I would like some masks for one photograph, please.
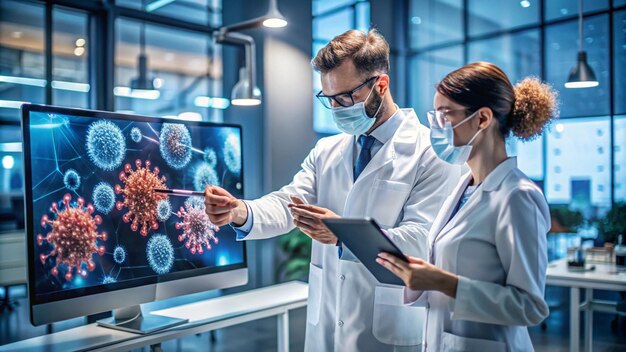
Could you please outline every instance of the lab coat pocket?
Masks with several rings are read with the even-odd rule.
[[[386,227],[393,227],[409,194],[411,188],[411,184],[404,183],[400,182],[376,179],[373,185],[372,191],[367,208],[367,216],[374,218],[380,224]]]
[[[317,325],[319,321],[320,312],[321,308],[322,288],[323,283],[322,276],[322,269],[311,263],[310,267],[309,280],[308,284],[309,290],[307,308],[307,322],[313,325]]]
[[[481,339],[463,337],[449,333],[443,332],[442,337],[441,349],[445,351],[455,352],[476,351],[486,351],[495,352],[506,351],[506,344],[500,341]]]
[[[375,297],[373,319],[373,335],[381,342],[386,344],[407,346],[418,345],[421,343],[424,317],[424,309],[419,307],[407,306],[403,304],[403,287],[377,286],[375,290]]]

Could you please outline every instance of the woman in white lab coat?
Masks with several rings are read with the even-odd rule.
[[[445,202],[430,230],[428,261],[412,258],[407,263],[389,254],[381,253],[378,262],[405,281],[405,303],[426,307],[423,350],[435,351],[533,351],[527,327],[541,322],[550,312],[543,298],[547,263],[546,236],[550,222],[548,207],[541,191],[517,166],[516,159],[506,156],[505,140],[511,133],[523,140],[530,140],[540,135],[556,111],[556,95],[552,89],[535,78],[526,78],[513,87],[505,74],[495,65],[483,61],[467,65],[449,74],[438,84],[434,100],[435,110],[429,113],[433,149],[441,159],[454,164],[467,163],[471,171],[461,181]]]

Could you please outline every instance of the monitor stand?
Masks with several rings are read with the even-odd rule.
[[[97,321],[97,325],[105,327],[140,334],[150,334],[165,329],[187,323],[189,319],[184,319],[161,316],[149,314],[142,314],[141,307],[138,305],[113,310],[113,317],[104,319]]]

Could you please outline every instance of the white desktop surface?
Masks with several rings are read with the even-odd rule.
[[[306,306],[308,295],[308,284],[296,281],[290,282],[202,301],[151,312],[158,315],[184,318],[189,319],[189,323],[148,335],[142,335],[110,329],[91,324],[2,346],[0,346],[0,351],[41,351],[60,352],[95,349],[110,350],[127,350],[178,338],[197,333],[252,320],[282,313],[286,314],[289,310]],[[202,329],[208,325],[209,329]]]
[[[591,263],[586,265],[595,265],[595,270],[581,272],[568,270],[567,265],[567,259],[561,259],[549,263],[547,270],[546,285],[587,288],[600,289],[617,290],[626,288],[626,268],[618,268],[615,264]]]

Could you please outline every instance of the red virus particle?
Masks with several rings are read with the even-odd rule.
[[[193,254],[203,254],[204,251],[203,246],[209,251],[211,248],[210,240],[218,245],[218,238],[214,235],[220,229],[210,221],[208,216],[205,211],[205,207],[202,201],[197,201],[190,199],[185,202],[185,207],[180,207],[177,216],[183,220],[175,224],[176,229],[183,229],[183,233],[178,236],[179,243],[185,241],[185,246]]]
[[[127,223],[132,220],[131,227],[131,231],[137,231],[141,223],[141,228],[140,235],[147,236],[150,228],[154,230],[158,229],[159,225],[157,219],[157,205],[160,200],[168,198],[167,195],[155,192],[154,189],[165,189],[165,176],[159,177],[159,168],[155,166],[153,171],[149,170],[151,165],[150,161],[145,161],[145,167],[142,167],[142,163],[139,159],[135,161],[136,170],[132,169],[130,164],[126,164],[123,171],[119,175],[119,179],[123,182],[125,186],[115,185],[115,192],[124,196],[124,202],[116,201],[116,209],[121,211],[124,207],[128,207],[128,212],[122,216],[123,221]]]
[[[64,263],[68,268],[64,277],[68,281],[72,279],[74,270],[84,278],[89,274],[81,268],[81,264],[85,263],[88,270],[93,271],[95,267],[92,257],[95,252],[102,256],[105,252],[105,247],[97,245],[97,240],[107,241],[107,236],[106,232],[97,233],[97,228],[102,222],[100,215],[92,216],[95,210],[92,204],[88,204],[86,208],[84,199],[79,197],[75,207],[70,206],[71,194],[66,194],[63,198],[64,208],[60,210],[57,203],[53,203],[50,209],[55,215],[55,219],[51,220],[46,214],[41,217],[41,226],[45,228],[49,225],[52,229],[46,236],[38,235],[37,242],[40,247],[44,240],[54,247],[49,254],[40,254],[40,259],[43,265],[50,256],[56,256],[55,266],[51,270],[52,275],[57,276],[59,272],[59,265]]]

